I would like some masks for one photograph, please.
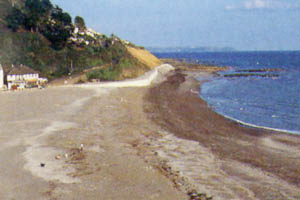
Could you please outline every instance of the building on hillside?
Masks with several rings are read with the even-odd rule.
[[[36,71],[24,65],[21,65],[17,67],[13,67],[9,73],[8,71],[7,78],[8,89],[21,89],[34,87],[38,87],[42,81],[43,82],[47,80],[43,78],[39,78],[39,73]]]
[[[1,64],[0,65],[0,88],[1,90],[4,86],[4,71]]]

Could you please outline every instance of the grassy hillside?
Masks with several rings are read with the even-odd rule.
[[[83,71],[89,71],[87,75],[87,79],[114,80],[120,80],[137,76],[154,66],[159,64],[157,59],[149,53],[145,53],[146,51],[131,45],[128,47],[128,43],[123,41],[114,35],[108,37],[104,35],[98,34],[93,37],[87,34],[81,35],[73,35],[77,41],[73,42],[67,42],[61,49],[53,48],[49,40],[40,31],[30,31],[23,27],[19,28],[15,31],[10,30],[7,26],[5,20],[9,12],[12,8],[11,0],[0,0],[0,63],[7,67],[13,65],[24,64],[34,69],[39,71],[45,76],[52,79],[68,75],[69,74],[83,73]],[[25,0],[14,0],[19,8],[24,4]],[[152,58],[154,61],[149,62]],[[96,67],[98,69],[92,70]]]

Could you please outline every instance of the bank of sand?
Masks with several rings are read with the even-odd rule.
[[[196,90],[198,86],[193,79],[193,73],[189,73],[191,78],[184,78],[180,72],[172,72],[167,81],[152,87],[126,87],[123,82],[121,88],[117,87],[92,85],[60,87],[54,87],[43,90],[32,90],[0,93],[0,103],[5,106],[0,107],[0,163],[0,199],[140,199],[189,199],[187,192],[194,189],[200,193],[207,193],[217,199],[299,199],[298,183],[299,155],[299,137],[278,133],[274,134],[256,129],[247,129],[225,119],[211,111],[203,101],[189,89]],[[141,80],[157,77],[160,73],[154,70]],[[209,77],[210,73],[196,71],[197,76]],[[141,86],[145,86],[147,81],[142,81]]]

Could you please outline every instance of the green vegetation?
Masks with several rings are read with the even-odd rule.
[[[19,29],[20,25],[25,23],[25,17],[23,13],[18,9],[15,7],[13,7],[9,14],[6,18],[6,20],[8,28],[10,28],[14,31],[17,31]]]
[[[86,28],[85,22],[83,18],[79,16],[76,16],[75,19],[75,26],[78,27],[79,30],[85,30]]]
[[[102,72],[93,72],[102,80],[119,80],[138,75],[137,70],[142,68],[145,72],[148,68],[129,53],[121,39],[112,34],[110,37],[100,34],[93,35],[89,34],[74,34],[74,26],[78,27],[82,31],[86,31],[86,26],[83,18],[78,16],[74,20],[75,24],[73,24],[70,15],[57,6],[53,6],[49,0],[16,0],[13,4],[8,0],[0,0],[0,63],[7,66],[23,64],[41,72],[45,76],[51,79],[67,75],[71,73],[83,73],[83,71],[97,66],[103,68]],[[94,77],[90,73],[87,77]],[[123,71],[130,72],[124,75]]]
[[[8,27],[15,31],[21,28],[23,28],[32,32],[36,32],[40,33],[48,39],[51,43],[53,48],[57,49],[61,49],[65,46],[67,41],[72,35],[74,28],[70,15],[57,6],[54,7],[49,0],[26,0],[24,6],[20,8],[16,5],[12,7],[5,19]]]
[[[108,68],[103,69],[99,69],[93,70],[91,71],[86,74],[88,80],[97,79],[104,81],[109,81],[116,80],[118,78],[119,74],[117,70],[114,70],[111,66]]]
[[[18,64],[25,64],[30,67],[41,72],[50,79],[55,78],[72,73],[81,72],[85,69],[88,69],[97,66],[101,66],[107,64],[111,65],[113,69],[117,70],[120,76],[123,68],[128,68],[133,65],[143,66],[138,61],[133,59],[121,42],[116,42],[108,47],[107,48],[91,45],[84,48],[79,48],[69,44],[64,48],[60,50],[55,50],[48,45],[48,41],[42,35],[29,32],[22,33],[0,33],[0,57],[1,63],[5,65]],[[115,79],[122,79],[119,77]],[[106,39],[110,40],[111,38]]]

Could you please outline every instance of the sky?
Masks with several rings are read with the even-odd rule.
[[[87,26],[101,33],[109,35],[113,33],[123,39],[129,40],[137,45],[148,47],[197,47],[201,46],[216,47],[230,47],[240,50],[300,50],[300,0],[150,0],[51,0],[53,4],[56,4],[71,14],[71,17],[80,16],[84,18]]]

